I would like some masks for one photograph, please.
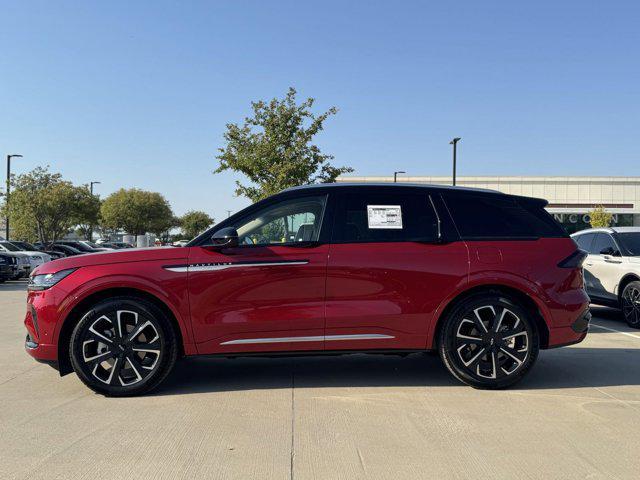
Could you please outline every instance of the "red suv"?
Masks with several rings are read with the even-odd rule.
[[[419,185],[324,184],[290,189],[248,207],[190,242],[186,247],[125,250],[59,259],[42,265],[31,276],[28,295],[26,350],[35,358],[55,365],[63,375],[73,371],[94,391],[114,396],[141,394],[159,385],[179,357],[197,355],[231,356],[265,354],[409,353],[437,350],[454,377],[476,388],[502,388],[517,382],[531,369],[541,349],[576,343],[585,338],[590,318],[581,267],[584,254],[545,210],[546,201],[487,191]]]

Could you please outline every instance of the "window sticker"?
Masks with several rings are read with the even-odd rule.
[[[367,205],[368,221],[368,229],[403,229],[402,220],[401,205]]]

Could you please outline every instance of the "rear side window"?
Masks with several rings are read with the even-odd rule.
[[[591,245],[594,237],[594,234],[584,234],[574,237],[574,240],[577,244],[579,248],[588,252],[590,252]]]
[[[603,250],[610,248],[614,250],[617,250],[615,243],[610,235],[605,233],[597,233],[592,245],[589,251],[590,254],[600,255]]]
[[[339,200],[334,225],[333,241],[337,243],[385,242],[436,241],[438,237],[438,220],[427,194],[385,194],[373,193],[369,194],[363,193],[346,194]]]
[[[499,195],[450,194],[444,196],[446,203],[461,234],[464,239],[521,239],[547,237],[568,237],[567,233],[563,229],[543,207],[540,202]]]

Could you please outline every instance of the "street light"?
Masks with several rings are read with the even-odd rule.
[[[96,184],[101,184],[101,182],[99,181],[94,181],[90,182],[90,190],[92,196],[93,194],[93,185]]]
[[[449,143],[454,146],[453,147],[453,186],[457,185],[456,184],[456,160],[457,142],[461,140],[461,138],[459,137],[455,137]]]
[[[397,174],[401,173],[402,174],[407,173],[404,171],[395,171],[394,174],[394,183],[397,183]]]
[[[7,214],[5,228],[5,238],[8,242],[9,238],[9,209],[10,187],[10,181],[11,171],[10,166],[11,162],[11,158],[21,158],[23,155],[15,154],[7,155],[7,167],[6,190],[6,197],[5,206],[7,210]]]
[[[93,239],[93,225],[90,224],[89,227],[88,235],[88,239],[86,240],[92,241]],[[101,184],[101,182],[99,181],[91,181],[90,184],[90,193],[92,197],[93,195],[93,186],[96,184]]]

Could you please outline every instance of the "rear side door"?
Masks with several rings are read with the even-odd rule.
[[[332,241],[327,268],[327,282],[325,350],[405,349],[421,349],[426,347],[429,327],[437,307],[446,295],[466,281],[468,269],[467,249],[463,242],[443,242],[443,212],[438,213],[434,206],[439,205],[440,199],[429,196],[429,190],[424,188],[371,188],[357,187],[342,193],[336,203]]]
[[[191,247],[189,255],[188,276],[192,326],[199,353],[323,350],[325,281],[329,244],[320,241],[324,226],[327,201],[327,195],[303,195],[297,197],[275,202],[241,217],[231,225],[238,231],[240,246],[233,248],[215,248],[207,245]]]
[[[590,253],[585,263],[585,267],[590,272],[591,290],[594,299],[599,298],[611,301],[616,301],[617,297],[615,292],[615,288],[619,281],[621,276],[621,265],[622,261],[619,248],[610,234],[603,232],[595,233],[595,237],[590,247]]]
[[[587,252],[588,254],[583,265],[584,279],[585,289],[588,295],[592,296],[596,293],[595,288],[596,280],[592,271],[593,261],[593,256],[591,248],[594,239],[596,235],[595,233],[586,233],[573,237],[579,248]]]

